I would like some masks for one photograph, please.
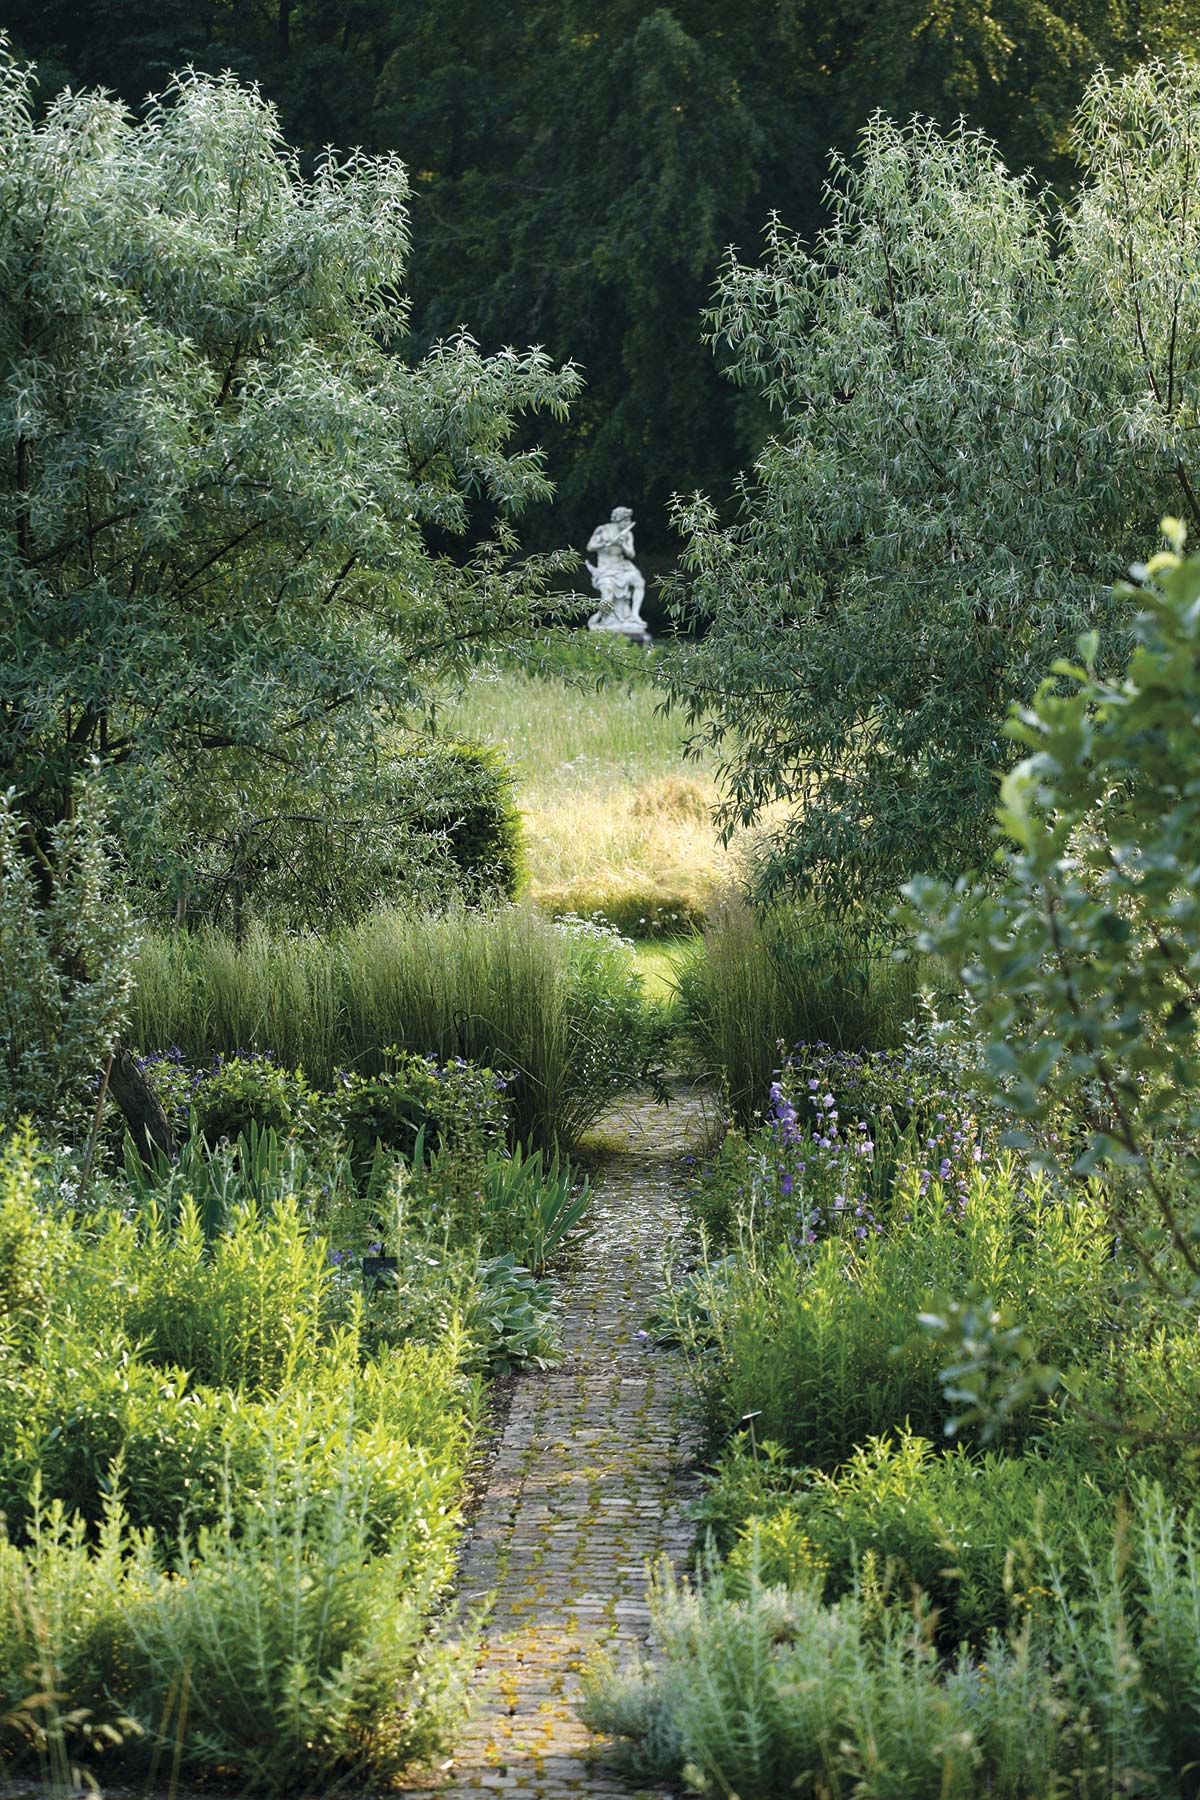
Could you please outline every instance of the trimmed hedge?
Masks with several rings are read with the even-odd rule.
[[[516,801],[514,772],[501,751],[493,747],[464,742],[432,741],[408,751],[396,764],[402,786],[405,772],[412,776],[411,817],[414,829],[443,844],[458,873],[460,894],[469,903],[514,899],[525,876],[523,827]]]

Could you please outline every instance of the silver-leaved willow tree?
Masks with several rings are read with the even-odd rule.
[[[1091,83],[1076,119],[1081,189],[1065,210],[1004,168],[992,144],[976,133],[874,119],[852,164],[835,158],[829,189],[832,224],[810,249],[773,223],[762,265],[726,264],[710,326],[735,379],[764,390],[780,423],[742,487],[737,520],[724,528],[703,498],[677,508],[688,541],[676,605],[708,626],[702,642],[669,662],[666,680],[722,764],[725,825],[754,823],[777,801],[761,873],[766,891],[810,891],[833,910],[886,908],[913,872],[953,875],[989,859],[997,770],[1013,756],[1001,728],[1011,699],[1031,696],[1043,669],[1093,627],[1116,668],[1126,656],[1125,601],[1113,599],[1113,584],[1169,511],[1200,525],[1195,442],[1200,388],[1200,69],[1181,61]]]
[[[281,138],[273,109],[236,81],[185,74],[139,120],[102,95],[64,93],[39,117],[31,74],[4,53],[0,68],[0,792],[11,790],[20,846],[48,908],[55,901],[55,855],[83,773],[98,767],[131,869],[161,870],[216,803],[248,805],[257,767],[314,808],[348,766],[369,769],[399,711],[480,641],[513,638],[554,609],[543,588],[556,559],[521,559],[509,521],[551,488],[539,453],[515,445],[521,414],[564,411],[579,381],[536,351],[485,356],[465,332],[414,363],[404,357],[407,178],[396,159],[328,154],[305,176]],[[475,530],[481,541],[452,560],[435,549]]]

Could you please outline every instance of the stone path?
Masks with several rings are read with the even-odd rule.
[[[466,1555],[459,1593],[469,1600],[494,1590],[496,1598],[479,1670],[486,1696],[454,1759],[438,1800],[488,1793],[526,1800],[629,1793],[591,1754],[595,1740],[575,1715],[579,1665],[598,1640],[608,1643],[622,1659],[644,1652],[649,1640],[645,1570],[662,1556],[682,1561],[692,1534],[683,1512],[691,1450],[676,1362],[637,1335],[651,1302],[663,1285],[664,1253],[682,1236],[683,1155],[703,1147],[704,1122],[701,1102],[682,1091],[669,1108],[631,1103],[603,1123],[606,1138],[622,1137],[630,1148],[610,1157],[596,1181],[590,1230],[561,1279],[560,1332],[566,1356],[558,1368],[520,1380]]]

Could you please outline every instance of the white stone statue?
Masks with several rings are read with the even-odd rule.
[[[588,620],[588,629],[616,632],[647,641],[650,635],[640,612],[645,590],[645,581],[634,561],[633,520],[630,508],[619,506],[613,509],[610,522],[599,525],[592,534],[586,549],[596,554],[596,561],[586,563],[594,587],[600,596],[600,604]]]

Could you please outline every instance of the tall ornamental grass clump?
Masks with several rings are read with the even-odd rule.
[[[812,910],[781,905],[758,911],[734,893],[721,900],[692,949],[680,958],[677,977],[679,1022],[695,1056],[725,1082],[734,1118],[744,1126],[752,1121],[780,1061],[780,1044],[825,1044],[841,1050],[892,1049],[899,1047],[923,986],[938,985],[946,979],[934,959],[896,962],[893,938],[856,921],[837,922]]]
[[[284,1067],[299,1069],[315,1084],[328,1088],[342,1068],[368,1074],[386,1069],[388,1049],[396,1046],[448,1060],[459,1056],[514,1075],[508,1095],[511,1137],[549,1149],[572,1146],[613,1097],[638,1078],[646,1057],[645,1013],[631,951],[614,933],[581,921],[550,922],[528,909],[513,907],[490,913],[455,911],[442,915],[385,914],[329,938],[251,931],[240,945],[218,933],[149,937],[139,958],[131,1035],[144,1051],[177,1047],[193,1062],[243,1049],[267,1050]]]

